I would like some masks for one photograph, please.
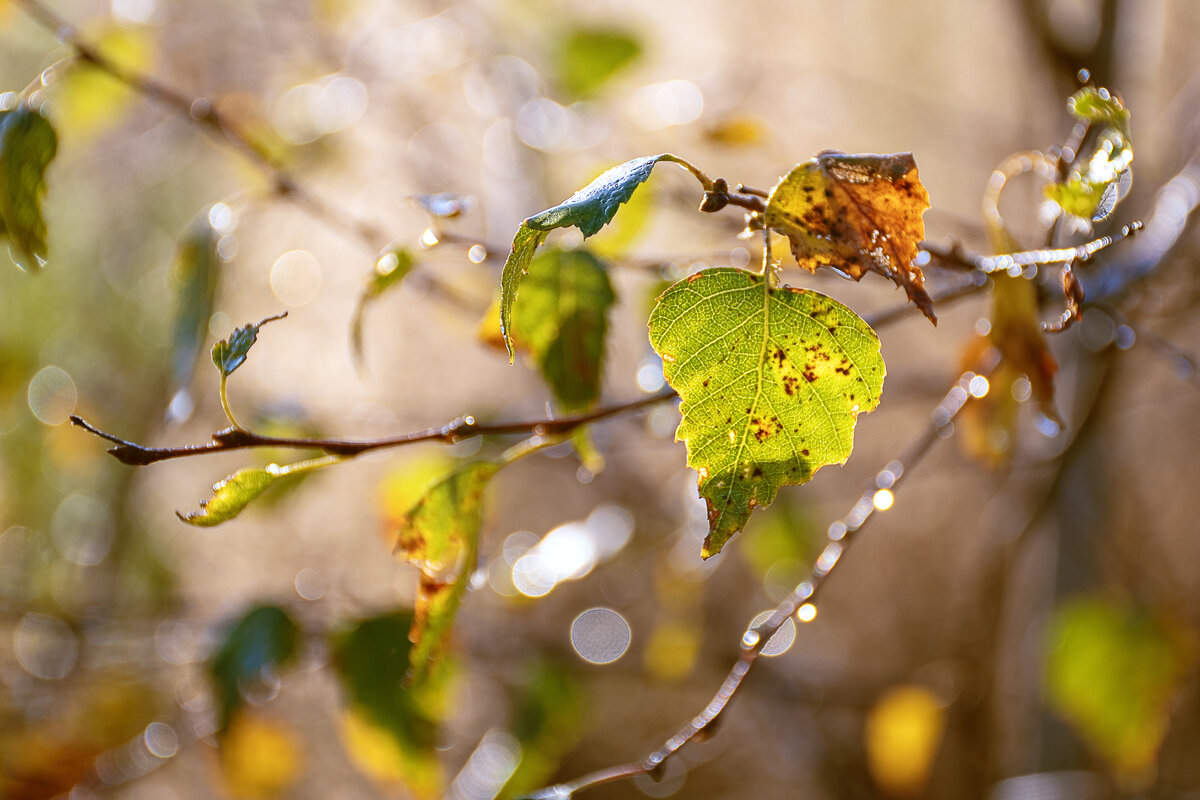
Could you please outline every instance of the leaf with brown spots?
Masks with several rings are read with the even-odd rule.
[[[710,529],[701,554],[706,558],[721,551],[724,543],[747,523],[754,508],[771,504],[782,486],[806,483],[821,466],[844,462],[850,455],[857,416],[878,406],[885,370],[878,339],[870,327],[850,309],[815,291],[791,288],[769,288],[762,275],[723,266],[705,270],[673,285],[661,297],[650,318],[650,343],[663,359],[665,378],[680,395],[682,418],[675,437],[688,445],[688,464],[699,472],[699,492],[708,504]]]
[[[409,634],[413,646],[410,652],[410,681],[415,684],[424,679],[444,647],[477,559],[484,490],[502,464],[489,461],[474,461],[460,467],[446,477],[431,485],[417,503],[400,519],[397,549],[405,552],[408,560],[421,570],[421,578],[413,622]]]
[[[765,225],[787,236],[798,264],[814,273],[818,267],[829,267],[857,281],[868,271],[883,275],[905,289],[908,296],[935,325],[936,321],[931,299],[925,289],[922,271],[914,263],[919,243],[924,239],[923,212],[929,208],[929,197],[918,176],[916,164],[910,153],[886,155],[862,154],[851,155],[827,151],[793,169],[771,191],[764,216]]]

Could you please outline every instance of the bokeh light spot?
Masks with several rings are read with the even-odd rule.
[[[56,680],[64,678],[72,671],[78,657],[78,643],[76,635],[66,623],[55,617],[37,613],[27,613],[18,624],[13,634],[14,652],[22,668],[35,677],[47,680]]]
[[[580,657],[589,662],[597,664],[607,664],[617,661],[628,649],[631,642],[631,629],[629,624],[620,614],[608,608],[594,608],[580,614],[572,624],[570,634],[572,645]]]
[[[52,365],[42,368],[30,381],[27,396],[29,406],[33,414],[42,422],[48,425],[57,425],[65,422],[74,411],[78,399],[75,385],[69,374],[61,368]]]
[[[270,284],[273,292],[280,301],[291,307],[305,306],[315,298],[321,286],[322,272],[320,264],[312,254],[301,250],[295,250],[282,254],[273,265],[270,274]]]

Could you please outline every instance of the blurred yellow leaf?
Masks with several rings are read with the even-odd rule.
[[[269,798],[277,796],[294,783],[299,775],[302,752],[294,734],[282,725],[251,712],[242,710],[235,714],[226,731],[220,746],[220,763],[227,787],[233,796],[248,798]]]
[[[420,798],[435,798],[439,796],[442,780],[439,765],[430,753],[403,749],[393,733],[373,722],[357,710],[351,709],[343,714],[342,731],[347,752],[356,765],[365,773],[376,780],[386,783],[402,783]]]
[[[679,680],[686,677],[692,672],[702,639],[702,633],[697,626],[686,622],[674,622],[660,625],[655,628],[646,646],[644,660],[647,671],[655,678],[670,681]]]
[[[77,60],[54,85],[56,121],[67,137],[86,138],[102,132],[116,123],[137,94],[125,84],[90,63]],[[129,26],[111,26],[93,34],[89,39],[100,53],[123,69],[136,74],[152,72],[156,58],[156,49],[150,28]]]
[[[943,733],[945,722],[942,705],[931,690],[918,685],[900,685],[892,688],[879,699],[868,715],[864,734],[869,770],[877,785],[888,795],[902,797],[919,796],[925,788]]]
[[[762,143],[766,137],[766,127],[761,120],[751,117],[730,117],[709,128],[704,132],[707,138],[717,144],[729,147],[743,147],[756,146]]]

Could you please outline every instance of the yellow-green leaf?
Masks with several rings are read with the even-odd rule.
[[[1080,597],[1058,608],[1048,629],[1046,675],[1049,704],[1071,724],[1091,748],[1128,778],[1151,768],[1166,732],[1175,691],[1196,660],[1194,643],[1147,610],[1094,597]]]
[[[15,262],[25,270],[32,271],[40,268],[47,258],[46,227],[42,214],[41,201],[46,189],[45,172],[57,152],[57,135],[50,121],[37,110],[25,105],[0,113],[0,219],[10,242],[10,251]]]
[[[475,461],[464,465],[429,487],[421,498],[398,522],[398,549],[404,551],[409,561],[421,570],[421,579],[413,622],[409,637],[413,645],[410,655],[410,679],[414,685],[424,680],[444,649],[468,582],[477,560],[484,490],[501,465],[491,461]]]
[[[911,153],[884,155],[825,152],[793,169],[770,192],[764,217],[765,224],[788,237],[798,265],[813,272],[819,267],[829,267],[857,281],[868,271],[877,273],[900,285],[931,322],[937,323],[931,300],[924,286],[923,273],[914,261],[924,235],[923,214],[929,207],[929,197],[919,178],[917,168]]]
[[[1067,213],[1084,220],[1095,222],[1107,218],[1121,198],[1118,181],[1127,175],[1134,155],[1129,125],[1130,115],[1119,100],[1104,88],[1086,87],[1068,100],[1068,109],[1077,118],[1092,125],[1096,134],[1089,138],[1088,151],[1077,154],[1075,162],[1078,166],[1061,182],[1046,186],[1046,195]]]
[[[709,531],[701,555],[706,558],[720,551],[726,541],[744,526],[754,508],[772,503],[781,486],[803,484],[823,465],[845,462],[851,451],[857,414],[873,410],[879,402],[885,371],[878,338],[863,320],[842,304],[811,290],[768,287],[763,275],[724,267],[705,270],[675,284],[663,294],[650,319],[650,343],[663,359],[665,378],[681,397],[682,418],[676,437],[687,444],[689,465],[699,472],[699,490],[709,508]]]
[[[198,527],[212,527],[234,518],[251,502],[263,493],[279,476],[277,471],[255,468],[246,468],[230,475],[213,486],[213,496],[202,504],[200,510],[182,514],[177,512],[177,516],[183,521]]]
[[[395,248],[390,250],[377,260],[375,267],[370,274],[362,291],[351,324],[351,341],[353,353],[356,359],[361,360],[362,352],[362,326],[367,306],[391,288],[399,284],[404,277],[411,272],[416,262],[411,252],[403,248]]]
[[[616,299],[604,264],[587,250],[564,250],[553,248],[533,259],[519,299],[515,304],[514,319],[520,334],[518,345],[528,349],[563,410],[570,412],[583,411],[599,398],[608,310]]]

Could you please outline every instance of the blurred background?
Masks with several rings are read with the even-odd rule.
[[[601,464],[556,447],[500,472],[486,496],[481,562],[456,623],[449,678],[428,709],[438,767],[405,755],[407,723],[371,727],[345,701],[386,695],[419,573],[392,552],[395,523],[429,476],[462,458],[498,452],[511,438],[381,451],[280,487],[223,526],[200,530],[178,522],[225,474],[288,456],[248,451],[126,468],[66,418],[74,413],[123,438],[158,445],[200,442],[225,424],[207,349],[237,326],[281,312],[229,384],[232,407],[261,431],[371,438],[443,423],[463,414],[496,421],[552,415],[551,395],[525,357],[510,368],[486,318],[510,238],[524,217],[558,202],[608,167],[637,156],[675,151],[716,176],[764,189],[818,151],[913,152],[932,201],[926,236],[987,253],[979,202],[992,169],[1011,153],[1060,145],[1072,130],[1066,104],[1084,68],[1130,108],[1136,155],[1129,194],[1097,236],[1144,218],[1149,230],[1080,271],[1100,304],[1055,338],[1060,428],[1018,391],[1001,417],[969,417],[914,470],[833,574],[810,623],[788,623],[714,738],[670,763],[664,775],[596,788],[587,797],[1023,798],[1200,797],[1200,565],[1194,455],[1198,445],[1196,232],[1188,216],[1200,198],[1200,6],[1187,0],[1035,0],[847,2],[292,2],[53,1],[52,8],[117,64],[212,104],[303,189],[284,194],[271,173],[199,123],[85,65],[17,0],[0,1],[0,92],[33,88],[60,133],[59,153],[48,172],[49,263],[31,276],[0,255],[0,798],[439,797],[483,798],[505,796],[644,756],[705,705],[734,661],[745,626],[785,596],[872,477],[920,433],[988,326],[985,292],[939,307],[937,329],[911,309],[879,330],[889,371],[881,408],[860,419],[853,458],[782,494],[713,560],[698,558],[707,523],[668,402],[591,427]],[[738,213],[699,215],[693,179],[666,164],[590,245],[607,261],[620,302],[611,313],[602,405],[636,399],[661,388],[661,367],[645,339],[648,308],[664,283],[709,265],[743,266],[759,257]],[[903,304],[903,294],[873,275],[860,284],[789,270],[784,282],[817,287],[865,314]],[[1018,180],[1006,195],[1005,214],[1027,248],[1045,242],[1040,186]],[[382,252],[411,252],[413,271],[363,304]],[[518,564],[535,547],[566,560],[533,582]],[[434,217],[414,195],[460,194],[452,217]],[[928,267],[931,287],[953,285],[954,275]],[[580,245],[574,229],[550,242]]]

